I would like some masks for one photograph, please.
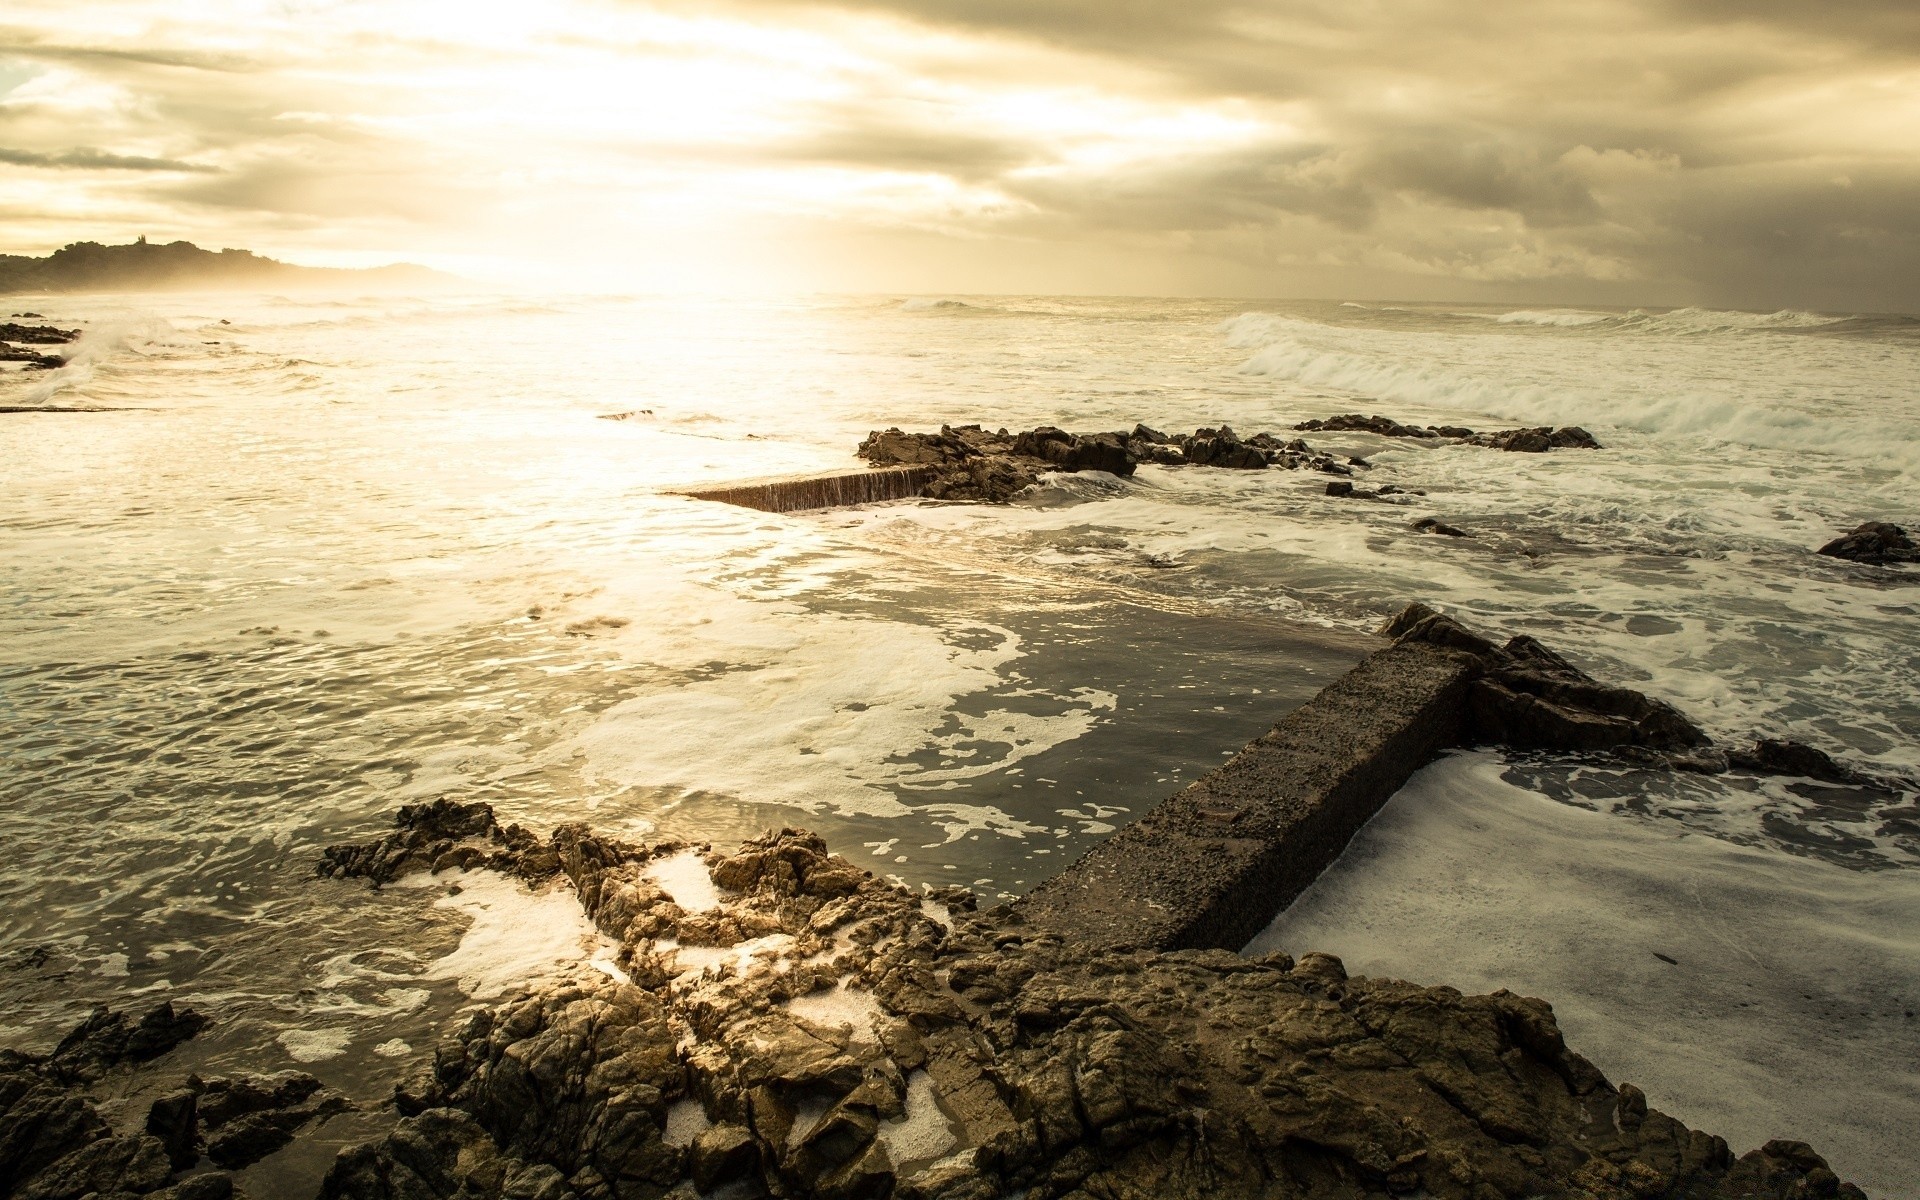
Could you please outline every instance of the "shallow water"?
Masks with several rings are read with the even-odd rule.
[[[1912,321],[1799,314],[1645,313],[1017,298],[938,306],[880,298],[741,303],[553,298],[330,301],[229,297],[37,298],[24,306],[90,329],[75,364],[51,376],[0,376],[0,400],[117,410],[0,416],[0,830],[14,850],[0,866],[0,1040],[45,1044],[86,1000],[172,994],[223,1016],[193,1052],[211,1065],[285,1054],[358,1095],[377,1096],[470,991],[443,968],[472,916],[424,891],[381,892],[311,879],[320,846],[375,831],[399,803],[440,795],[489,800],[511,819],[728,842],[773,824],[807,823],[856,860],[910,882],[968,883],[989,898],[1022,892],[1269,725],[1365,653],[1363,632],[1413,598],[1441,604],[1492,630],[1534,633],[1600,674],[1676,701],[1721,737],[1790,734],[1882,774],[1920,770],[1920,568],[1866,568],[1813,556],[1811,547],[1869,517],[1920,525],[1920,338]],[[1324,433],[1309,441],[1374,463],[1364,483],[1424,488],[1428,496],[1373,503],[1327,499],[1322,475],[1143,468],[1132,481],[1071,476],[1010,509],[902,504],[779,516],[668,495],[690,483],[841,466],[870,428],[965,423],[1180,430],[1227,420],[1244,434],[1355,409],[1422,423],[1582,423],[1609,449],[1533,456]],[[1900,895],[1920,859],[1911,795],[1856,797],[1515,763],[1538,794],[1601,809],[1582,832],[1598,859],[1683,830],[1795,880],[1803,919],[1847,928],[1862,895]],[[1676,1080],[1664,1096],[1632,1057],[1606,1061],[1636,1020],[1575,974],[1545,977],[1583,1047],[1681,1117],[1733,1131],[1750,1127]],[[1713,1062],[1743,1055],[1738,1017],[1696,1031]],[[1849,1145],[1839,1116],[1806,1111],[1795,1131],[1823,1145]],[[1381,971],[1468,984],[1431,960],[1385,956]],[[1472,935],[1433,909],[1425,944],[1466,947]],[[1322,904],[1313,929],[1336,953],[1350,928]],[[1456,542],[1409,528],[1431,514],[1478,535]],[[1404,870],[1384,849],[1364,861],[1384,879]]]

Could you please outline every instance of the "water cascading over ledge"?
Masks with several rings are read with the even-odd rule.
[[[927,465],[886,468],[867,468],[814,475],[773,477],[732,482],[716,486],[678,490],[674,493],[698,499],[727,503],[769,512],[786,512],[847,506],[917,497],[938,472]]]

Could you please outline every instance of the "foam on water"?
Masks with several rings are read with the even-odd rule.
[[[434,907],[461,913],[472,921],[455,951],[429,964],[423,977],[453,980],[468,995],[476,999],[496,999],[509,991],[596,961],[611,963],[614,946],[589,922],[570,888],[556,887],[536,892],[519,880],[490,870],[443,872],[414,886],[453,885]]]
[[[1638,1084],[1654,1105],[1694,1126],[1725,1135],[1738,1152],[1786,1135],[1815,1143],[1845,1178],[1894,1195],[1920,1177],[1920,1154],[1908,1132],[1920,1102],[1920,1021],[1920,871],[1859,872],[1564,805],[1505,782],[1497,756],[1465,753],[1424,769],[1361,832],[1343,857],[1247,948],[1250,953],[1319,950],[1342,956],[1350,973],[1453,985],[1470,992],[1504,988],[1551,999],[1569,1041],[1614,1080]]]
[[[723,900],[720,890],[714,883],[705,863],[695,851],[687,850],[656,860],[648,866],[645,875],[659,886],[682,909],[690,913],[705,912],[719,907]]]
[[[928,1164],[947,1154],[957,1141],[952,1122],[940,1108],[931,1077],[923,1070],[917,1070],[908,1075],[904,1117],[880,1124],[878,1135],[892,1163],[899,1169]]]
[[[1005,669],[1021,656],[1019,635],[992,625],[929,626],[822,614],[800,623],[790,607],[708,594],[687,610],[683,635],[659,619],[646,631],[647,651],[657,662],[679,653],[670,647],[681,635],[697,642],[699,660],[728,662],[725,674],[636,697],[607,710],[591,727],[553,751],[555,759],[577,759],[603,784],[698,789],[799,809],[885,818],[920,809],[945,828],[949,840],[980,830],[1018,838],[1040,829],[995,807],[943,801],[909,806],[897,791],[935,791],[1009,767],[1086,733],[1117,702],[1111,694],[1081,687],[1045,692],[1009,688]],[[959,699],[1018,690],[1022,703],[962,712]]]
[[[1920,467],[1920,426],[1902,402],[1919,355],[1906,345],[1870,355],[1851,343],[1782,336],[1780,332],[1821,328],[1834,320],[1790,312],[1768,316],[1683,310],[1675,313],[1587,321],[1584,314],[1505,314],[1492,329],[1361,330],[1267,313],[1245,313],[1222,325],[1229,345],[1252,352],[1239,368],[1248,374],[1274,377],[1454,417],[1480,415],[1533,424],[1573,424],[1777,450],[1833,454],[1899,471],[1906,487]],[[1542,326],[1538,333],[1504,333],[1513,325]],[[1542,335],[1558,338],[1549,348],[1539,343]]]

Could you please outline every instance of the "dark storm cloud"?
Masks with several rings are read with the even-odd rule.
[[[113,154],[97,150],[80,148],[51,153],[36,152],[0,147],[0,162],[18,166],[59,169],[202,173],[214,173],[218,169],[207,165],[171,159]]]

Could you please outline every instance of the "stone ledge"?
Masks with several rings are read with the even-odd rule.
[[[1084,947],[1237,948],[1245,944],[1335,860],[1361,826],[1437,751],[1461,741],[1468,727],[1468,688],[1484,664],[1467,650],[1405,641],[1372,655],[1228,761],[1105,841],[1074,865],[1015,904],[1021,919]]]

